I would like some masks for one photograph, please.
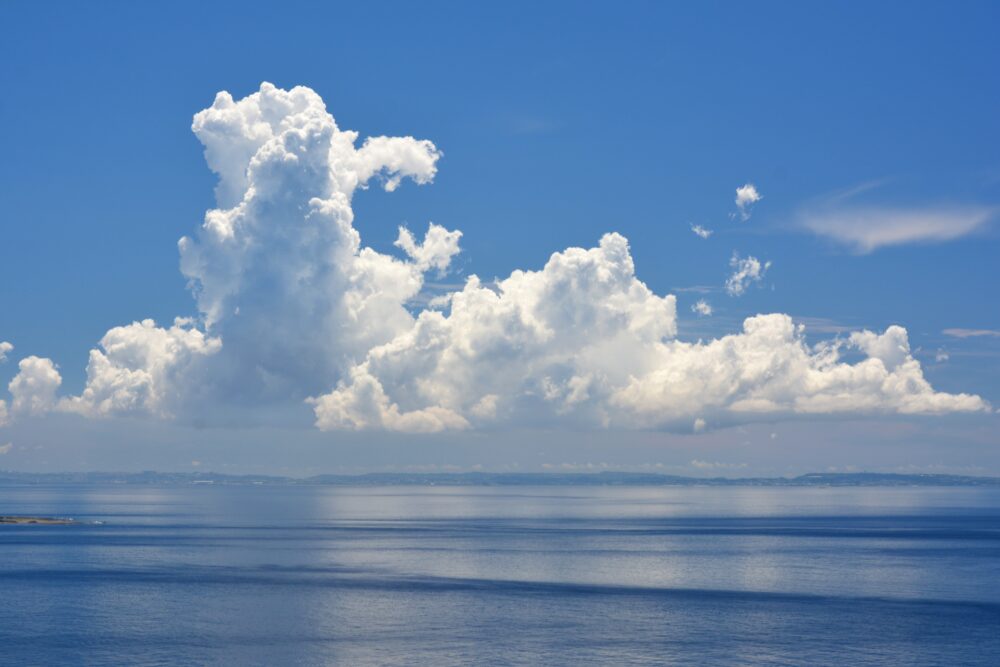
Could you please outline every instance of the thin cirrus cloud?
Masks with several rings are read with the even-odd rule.
[[[590,248],[570,247],[552,254],[546,263],[487,283],[472,274],[457,288],[447,286],[418,309],[428,273],[446,274],[460,251],[461,232],[430,223],[421,238],[401,227],[393,256],[365,246],[354,223],[353,193],[375,182],[391,193],[409,179],[420,186],[433,182],[441,152],[431,141],[406,137],[371,137],[358,144],[358,133],[338,127],[319,95],[304,86],[285,91],[268,84],[239,101],[224,92],[194,118],[192,130],[205,147],[206,162],[218,176],[217,207],[208,211],[200,229],[179,241],[181,271],[189,280],[198,316],[177,318],[167,327],[146,319],[110,328],[88,357],[86,387],[77,395],[59,395],[61,376],[52,360],[28,356],[9,386],[11,417],[68,411],[91,419],[128,415],[209,424],[222,411],[242,410],[248,420],[267,406],[310,404],[318,429],[417,432],[535,426],[681,430],[803,415],[932,414],[988,410],[980,396],[934,391],[910,350],[906,329],[893,325],[883,332],[859,331],[814,345],[806,344],[804,327],[780,312],[746,318],[739,332],[693,343],[677,340],[676,298],[657,294],[638,278],[627,238],[611,231]],[[770,263],[734,256],[728,290],[739,294],[762,279]]]
[[[1000,330],[984,329],[958,328],[948,328],[943,330],[944,334],[951,337],[960,338],[989,337],[996,337],[1000,338]]]
[[[951,241],[981,230],[995,217],[998,211],[997,207],[977,206],[932,206],[921,208],[913,207],[863,206],[842,205],[838,202],[814,211],[807,211],[799,216],[800,227],[841,244],[860,254],[867,254],[883,247],[920,243],[929,243]]]

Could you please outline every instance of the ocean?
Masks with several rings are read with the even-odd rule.
[[[0,526],[0,665],[1000,665],[1000,488],[533,487],[161,485],[64,485],[0,486],[0,513],[74,517],[82,523],[65,526]]]

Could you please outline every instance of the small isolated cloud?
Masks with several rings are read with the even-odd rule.
[[[736,189],[735,203],[741,220],[746,221],[751,217],[751,209],[754,204],[762,199],[762,197],[756,188],[752,183],[748,183]]]
[[[945,363],[950,359],[950,355],[947,351],[943,349],[939,349],[935,355],[935,362],[940,363]]]
[[[693,304],[691,308],[693,312],[694,312],[701,316],[709,316],[713,314],[713,310],[710,304],[706,300],[702,299]]]
[[[14,349],[14,346],[10,343],[6,341],[0,341],[0,363],[6,362],[7,358],[7,354]]]
[[[943,334],[957,338],[988,337],[1000,337],[1000,330],[982,329],[954,328],[943,329]]]
[[[769,261],[762,263],[752,255],[742,259],[735,251],[729,263],[733,271],[725,284],[725,290],[732,296],[741,296],[751,284],[760,283],[772,263]]]
[[[851,248],[855,253],[866,254],[882,247],[916,243],[925,243],[949,241],[968,235],[984,227],[997,214],[997,209],[983,206],[951,207],[901,208],[871,206],[865,207],[839,206],[839,199],[832,207],[802,214],[799,221],[804,228],[820,236],[826,237]]]
[[[701,418],[695,418],[694,422],[692,427],[694,432],[697,433],[704,431],[706,427],[706,421]]]
[[[0,455],[5,455],[12,451],[13,447],[13,443],[8,442],[7,444],[0,446]]]
[[[703,226],[699,225],[692,224],[691,227],[692,232],[698,236],[703,239],[708,239],[713,233],[713,231],[705,228]]]

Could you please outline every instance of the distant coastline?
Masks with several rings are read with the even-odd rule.
[[[27,516],[0,516],[0,525],[6,524],[23,525],[66,525],[76,523],[71,519],[47,517]]]
[[[208,472],[176,473],[148,471],[136,473],[96,472],[76,473],[40,473],[0,471],[0,485],[80,484],[181,485],[283,485],[375,486],[725,486],[784,487],[928,487],[1000,487],[1000,477],[985,477],[937,474],[847,473],[812,473],[794,477],[701,478],[659,474],[605,471],[597,473],[500,473],[478,472],[448,473],[372,473],[357,475],[319,475],[302,478],[254,475],[232,475]]]

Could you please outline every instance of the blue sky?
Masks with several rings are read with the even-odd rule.
[[[572,247],[593,248],[607,231],[627,236],[637,276],[656,295],[676,294],[678,339],[708,339],[739,331],[745,316],[782,312],[805,324],[808,342],[901,324],[924,376],[937,392],[974,394],[1000,405],[1000,329],[997,209],[1000,205],[1000,89],[996,84],[998,8],[993,3],[794,5],[558,4],[386,3],[376,8],[289,3],[270,8],[231,4],[20,3],[0,8],[0,117],[6,155],[0,162],[0,339],[15,345],[0,373],[0,386],[10,382],[26,354],[53,359],[62,377],[60,396],[78,395],[85,387],[88,354],[109,328],[149,317],[166,326],[176,316],[200,317],[178,265],[177,239],[193,234],[213,205],[216,176],[207,167],[190,119],[224,89],[239,101],[268,81],[285,90],[301,84],[316,91],[341,127],[366,135],[412,136],[431,140],[442,153],[432,185],[360,190],[353,199],[354,224],[367,247],[402,258],[394,243],[400,223],[421,234],[429,221],[464,233],[447,275],[428,277],[430,292],[459,288],[467,275],[502,279],[516,269],[541,269],[551,254]],[[397,465],[524,466],[599,463],[622,467],[661,463],[690,471],[781,473],[838,467],[949,469],[1000,473],[995,415],[802,417],[721,426],[699,436],[669,428],[606,430],[521,423],[417,438],[381,433],[319,432],[292,419],[275,426],[296,451],[291,462],[276,453],[270,426],[126,417],[92,420],[72,415],[29,416],[0,430],[0,443],[13,442],[0,467],[179,468],[192,462],[245,469],[384,468]],[[723,291],[733,252],[773,263],[762,279],[737,298]],[[752,182],[763,196],[743,223],[734,204],[735,188]],[[872,229],[891,221],[899,243],[880,245]],[[699,318],[690,308],[700,298],[712,304],[713,315]],[[748,445],[740,429],[760,430],[761,443]],[[125,446],[140,432],[158,445]],[[691,224],[714,230],[707,240],[692,234]],[[540,442],[558,442],[557,452],[540,454]],[[80,433],[81,445],[66,444],[66,433]]]

